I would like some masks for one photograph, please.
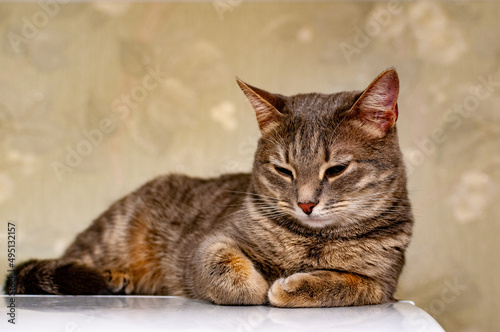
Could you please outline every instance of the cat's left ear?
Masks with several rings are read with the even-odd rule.
[[[398,110],[397,101],[399,93],[399,80],[397,72],[392,67],[379,75],[365,90],[352,107],[350,111],[353,116],[369,134],[375,138],[379,138],[383,137],[394,127],[398,117]]]
[[[284,115],[282,112],[285,104],[283,96],[268,92],[249,85],[237,78],[237,82],[254,109],[256,113],[257,120],[261,133],[264,134],[268,132],[277,126],[281,122]]]

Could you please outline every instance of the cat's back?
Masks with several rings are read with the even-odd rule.
[[[227,174],[218,177],[208,178],[195,177],[178,174],[171,174],[158,177],[148,182],[131,195],[130,199],[137,204],[142,205],[148,214],[154,212],[156,219],[163,220],[167,219],[174,224],[190,224],[199,219],[208,220],[238,204],[246,194],[250,181],[250,174],[243,173]]]
[[[180,202],[184,205],[203,205],[211,201],[215,198],[233,199],[238,196],[236,194],[245,192],[249,186],[250,180],[250,174],[246,173],[236,173],[234,174],[225,174],[218,177],[206,178],[196,177],[180,174],[171,174],[158,177],[148,182],[138,189],[134,194],[143,199],[148,199],[159,200],[167,205],[175,201]]]

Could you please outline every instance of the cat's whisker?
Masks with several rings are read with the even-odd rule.
[[[269,207],[278,208],[278,207],[283,208],[291,208],[291,206],[286,203],[282,201],[273,202],[261,201],[254,201],[250,203],[255,206]]]
[[[351,202],[361,201],[365,200],[371,200],[371,199],[375,200],[379,200],[382,198],[378,197],[373,197],[371,196],[383,195],[387,193],[391,193],[394,191],[387,190],[389,191],[380,192],[368,195],[360,196],[355,197],[336,202],[330,205],[331,206],[335,206],[333,205]],[[368,199],[367,199],[368,197],[372,197]]]
[[[275,207],[263,206],[254,206],[257,211],[281,211],[281,209],[273,208]]]
[[[277,204],[284,201],[277,199],[261,198],[257,197],[251,197],[249,202],[260,203],[273,204]]]
[[[274,208],[275,207],[257,207],[257,210],[260,212],[265,212],[270,211],[277,212],[281,212],[285,213],[282,210]]]
[[[259,212],[259,215],[263,217],[288,217],[289,215],[284,213],[269,211],[271,212]]]
[[[343,207],[351,205],[360,206],[375,206],[374,202],[375,203],[388,204],[393,204],[392,200],[383,198],[373,197],[371,198],[350,199],[337,203],[333,204],[327,207],[327,209],[330,208]],[[407,200],[403,200],[400,202],[409,202],[409,200],[405,199]]]
[[[266,195],[253,193],[249,192],[235,191],[230,190],[226,190],[224,191],[233,193],[242,194],[247,195],[259,197],[264,197],[269,199],[278,200],[276,197],[274,197]]]
[[[387,191],[377,192],[372,194],[366,195],[357,196],[349,199],[352,200],[359,199],[363,199],[365,198],[379,195],[383,195],[388,193],[392,193],[395,191],[393,190],[385,190]]]
[[[251,206],[257,211],[262,212],[267,211],[271,211],[289,213],[293,213],[293,210],[281,207],[262,205],[259,206],[255,205]]]

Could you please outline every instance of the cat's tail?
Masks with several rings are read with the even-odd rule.
[[[5,293],[11,295],[19,294],[66,295],[98,295],[111,294],[108,290],[107,283],[102,274],[95,269],[87,266],[78,262],[53,259],[51,260],[30,260],[16,267],[7,277],[4,288]]]

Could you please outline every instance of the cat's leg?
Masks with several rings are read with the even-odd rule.
[[[279,307],[321,307],[350,306],[376,304],[393,301],[392,296],[387,294],[382,286],[373,279],[356,274],[345,272],[341,272],[325,270],[319,270],[317,271],[302,273],[296,273],[286,278],[282,278],[275,281],[271,287],[268,294],[269,300],[272,305]]]
[[[213,302],[217,304],[234,305],[257,305],[266,303],[269,285],[263,277],[255,268],[253,264],[248,257],[246,257],[233,240],[227,237],[217,236],[206,240],[198,249],[194,260],[191,265],[193,273],[192,278],[192,283],[196,296]]]

